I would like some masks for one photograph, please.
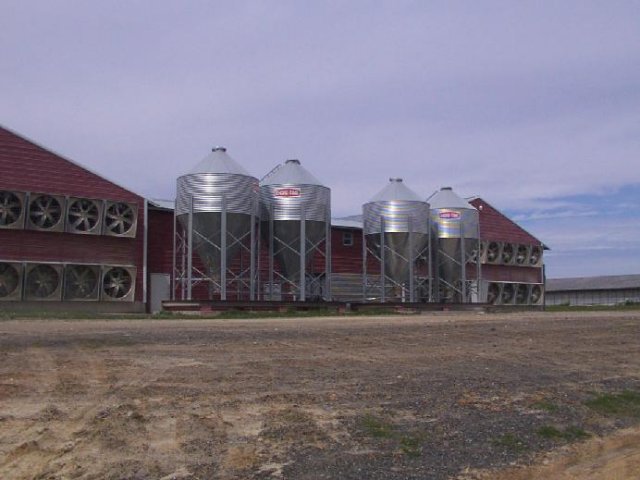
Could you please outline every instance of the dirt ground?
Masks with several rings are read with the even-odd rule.
[[[230,320],[114,320],[110,321],[18,320],[0,322],[0,479],[393,479],[640,479],[640,406],[606,412],[595,409],[589,401],[622,392],[633,401],[640,393],[640,312],[630,312],[483,314],[431,313],[419,316]]]

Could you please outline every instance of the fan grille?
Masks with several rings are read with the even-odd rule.
[[[34,299],[48,299],[54,297],[59,290],[60,284],[60,272],[51,265],[43,264],[33,267],[27,274],[25,288],[26,297]]]
[[[18,292],[20,285],[20,273],[14,265],[7,263],[0,263],[0,299],[8,299],[13,296]]]
[[[23,202],[20,197],[13,192],[7,191],[0,191],[0,227],[16,227],[22,217],[23,206]]]
[[[122,202],[115,202],[108,205],[105,216],[105,225],[106,231],[109,235],[120,236],[132,236],[135,234],[136,218],[136,210],[132,205]]]
[[[29,209],[29,220],[32,226],[38,229],[49,230],[54,228],[60,225],[62,218],[62,206],[60,200],[53,196],[44,194],[36,195],[30,202]]]
[[[97,202],[89,199],[74,199],[70,201],[67,211],[67,230],[79,233],[97,233],[100,227],[101,215],[101,208]]]
[[[129,296],[133,288],[133,278],[131,274],[127,269],[120,267],[113,267],[106,271],[103,277],[102,287],[103,293],[108,299],[115,300],[121,300]]]

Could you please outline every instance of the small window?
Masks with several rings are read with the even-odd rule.
[[[343,246],[352,246],[353,244],[353,233],[349,231],[345,232],[343,232]]]

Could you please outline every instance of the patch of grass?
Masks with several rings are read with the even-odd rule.
[[[361,420],[361,424],[366,433],[371,436],[375,438],[394,438],[394,429],[392,424],[374,416],[370,414],[365,414]]]
[[[543,410],[548,412],[551,413],[558,411],[558,406],[554,404],[547,400],[542,400],[536,402],[532,404],[532,407],[539,410]]]
[[[422,453],[422,445],[425,439],[425,435],[416,434],[418,435],[411,435],[403,436],[400,440],[400,448],[403,453],[409,457],[414,458],[419,457]]]
[[[536,432],[541,437],[552,440],[571,441],[581,440],[590,437],[590,434],[581,428],[574,426],[570,426],[563,430],[561,430],[553,426],[547,425],[538,429]]]
[[[625,390],[619,393],[606,393],[597,395],[596,397],[585,402],[585,405],[600,414],[609,416],[624,417],[640,418],[640,392]]]
[[[492,441],[494,446],[501,447],[516,453],[522,452],[526,450],[527,448],[526,444],[518,437],[510,433],[507,433],[497,438]]]

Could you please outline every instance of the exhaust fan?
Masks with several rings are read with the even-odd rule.
[[[36,230],[49,231],[62,231],[64,227],[64,221],[63,208],[65,201],[64,197],[60,196],[45,194],[31,194],[29,198],[28,221],[29,227]]]
[[[490,283],[487,290],[487,303],[490,304],[496,304],[500,296],[500,285],[497,283]]]
[[[106,235],[132,238],[136,237],[137,215],[137,208],[135,205],[123,202],[107,202],[105,216],[105,227],[104,232]]]
[[[528,303],[529,291],[529,285],[525,284],[518,284],[516,288],[515,297],[515,303],[521,305]]]
[[[526,245],[518,245],[515,261],[517,265],[522,265],[526,264],[529,256],[529,247]]]
[[[136,269],[132,267],[117,267],[103,266],[102,289],[101,299],[104,301],[134,301]]]
[[[513,260],[514,256],[515,249],[513,244],[508,243],[504,243],[502,248],[501,257],[501,262],[504,264],[511,264],[512,260]]]
[[[511,304],[514,298],[515,290],[514,284],[510,283],[505,283],[502,288],[502,291],[500,299],[500,304]]]
[[[541,264],[542,258],[543,250],[541,246],[533,246],[531,250],[531,253],[529,259],[529,264],[532,266],[538,266]]]
[[[500,246],[498,242],[490,242],[487,247],[487,262],[490,263],[494,263],[498,261],[500,256]]]
[[[70,198],[67,207],[67,232],[85,234],[100,234],[102,225],[103,202],[101,201],[82,198]]]
[[[25,299],[38,301],[51,300],[60,300],[62,288],[62,265],[38,264],[28,264],[26,268],[25,277]]]
[[[12,263],[0,262],[0,301],[13,301],[20,300],[22,291],[22,264],[18,263]]]
[[[543,297],[543,290],[542,285],[536,284],[531,286],[530,300],[531,304],[536,305],[538,305],[542,303]]]
[[[64,273],[64,292],[63,296],[64,300],[72,301],[85,300],[83,301],[98,300],[99,296],[100,272],[100,267],[92,265],[66,265]]]
[[[24,228],[25,194],[21,192],[0,191],[0,228],[7,229],[20,229]]]

